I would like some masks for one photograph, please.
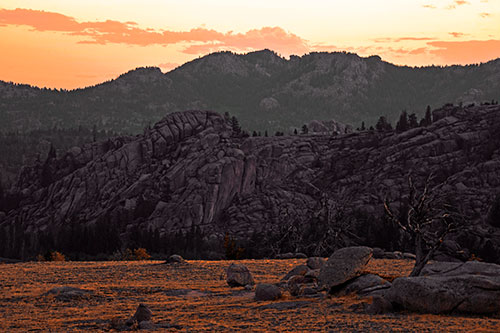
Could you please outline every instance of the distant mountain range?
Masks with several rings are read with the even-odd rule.
[[[188,63],[164,75],[159,68],[152,67],[135,69],[113,80],[91,87],[69,91],[44,89],[0,81],[0,131],[27,131],[38,129],[87,127],[133,134],[139,133],[149,124],[153,124],[169,113],[193,109],[208,109],[237,116],[244,129],[251,130],[288,131],[314,119],[319,120],[333,119],[357,126],[363,121],[372,125],[381,114],[394,121],[403,109],[421,116],[427,105],[438,107],[446,103],[468,103],[496,100],[500,99],[500,58],[481,65],[418,68],[397,66],[383,61],[377,56],[365,58],[349,53],[312,53],[301,57],[293,56],[288,60],[269,50],[265,50],[241,55],[225,52],[211,54]]]

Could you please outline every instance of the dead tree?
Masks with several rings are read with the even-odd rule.
[[[360,238],[354,233],[354,229],[356,220],[352,213],[351,205],[353,200],[354,192],[350,191],[344,190],[334,200],[332,196],[324,192],[320,201],[320,208],[315,215],[315,219],[323,231],[321,236],[314,245],[313,254],[317,256],[324,254],[331,254],[337,249],[355,244],[360,242]]]
[[[426,179],[423,190],[419,191],[413,181],[410,174],[408,181],[409,194],[407,199],[408,205],[406,213],[400,208],[398,212],[394,211],[387,197],[384,201],[384,206],[385,212],[389,219],[398,226],[403,233],[407,235],[414,241],[416,260],[415,265],[409,276],[419,276],[426,263],[430,260],[441,245],[445,237],[451,233],[464,228],[463,223],[458,223],[463,215],[456,212],[454,208],[444,202],[443,197],[437,194],[437,188],[431,189],[430,184],[432,180],[432,174]]]

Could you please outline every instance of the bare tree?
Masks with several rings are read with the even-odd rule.
[[[313,255],[319,256],[326,253],[330,254],[337,249],[353,245],[361,240],[354,232],[356,220],[352,213],[351,206],[353,200],[354,192],[352,191],[343,190],[335,199],[323,191],[320,203],[320,208],[315,214],[316,220],[319,224],[322,231],[321,235],[314,245]]]
[[[418,276],[427,263],[439,248],[447,235],[460,229],[464,229],[464,223],[458,223],[464,216],[456,211],[456,209],[445,203],[443,197],[438,195],[436,187],[431,189],[430,184],[432,180],[432,174],[427,178],[424,184],[423,190],[419,191],[413,181],[410,174],[408,177],[408,185],[409,191],[407,202],[408,203],[406,213],[400,205],[399,211],[395,211],[387,198],[384,201],[385,212],[389,219],[399,227],[401,231],[407,235],[414,241],[416,260],[415,265],[409,276]]]

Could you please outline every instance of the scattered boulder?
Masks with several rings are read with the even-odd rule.
[[[240,264],[236,264],[232,263],[227,270],[227,276],[226,280],[229,286],[234,287],[243,287],[247,285],[255,285],[254,280],[252,275],[246,266]]]
[[[299,275],[304,276],[309,270],[308,266],[304,265],[300,265],[295,267],[285,275],[282,279],[282,281],[287,281],[293,276]]]
[[[306,265],[312,270],[320,269],[325,263],[326,262],[324,258],[318,257],[311,257],[307,259]]]
[[[354,279],[350,282],[343,288],[336,293],[336,295],[361,294],[368,292],[372,292],[378,289],[386,289],[391,287],[391,283],[377,275],[373,274],[365,274]],[[380,287],[374,289],[373,287]]]
[[[142,326],[151,326],[147,323],[151,323],[152,312],[147,305],[140,303],[134,315],[126,321],[126,325],[131,326],[135,323],[137,323],[141,328],[141,323],[146,323]]]
[[[187,263],[183,257],[179,255],[175,254],[173,254],[167,259],[166,263],[174,263],[183,264]]]
[[[146,320],[146,322],[150,321],[152,316],[152,312],[147,305],[140,303],[134,315],[134,317],[138,323],[145,322]]]
[[[350,247],[339,249],[333,253],[325,264],[320,270],[319,276],[318,278],[320,286],[324,287],[329,291],[334,287],[338,286],[360,275],[366,266],[372,255],[372,248],[360,246],[358,247]]]
[[[53,295],[57,300],[63,301],[67,301],[76,299],[87,298],[92,292],[93,291],[85,290],[73,287],[64,286],[62,287],[58,287],[50,289],[50,290],[43,294],[43,296]]]
[[[256,287],[255,296],[255,300],[258,301],[270,301],[279,299],[282,295],[280,288],[276,286],[277,285],[262,283],[264,284],[258,284]]]

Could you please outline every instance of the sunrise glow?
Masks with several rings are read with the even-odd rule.
[[[67,89],[92,85],[115,77],[122,73],[139,66],[159,66],[164,71],[168,71],[186,62],[208,53],[223,50],[242,52],[269,48],[286,57],[292,54],[302,55],[314,51],[349,51],[364,56],[377,54],[389,62],[413,66],[479,63],[500,57],[500,1],[496,0],[380,0],[302,1],[295,0],[255,1],[150,0],[138,1],[125,0],[85,1],[49,0],[45,1],[19,0],[15,1],[0,1],[0,80]]]

